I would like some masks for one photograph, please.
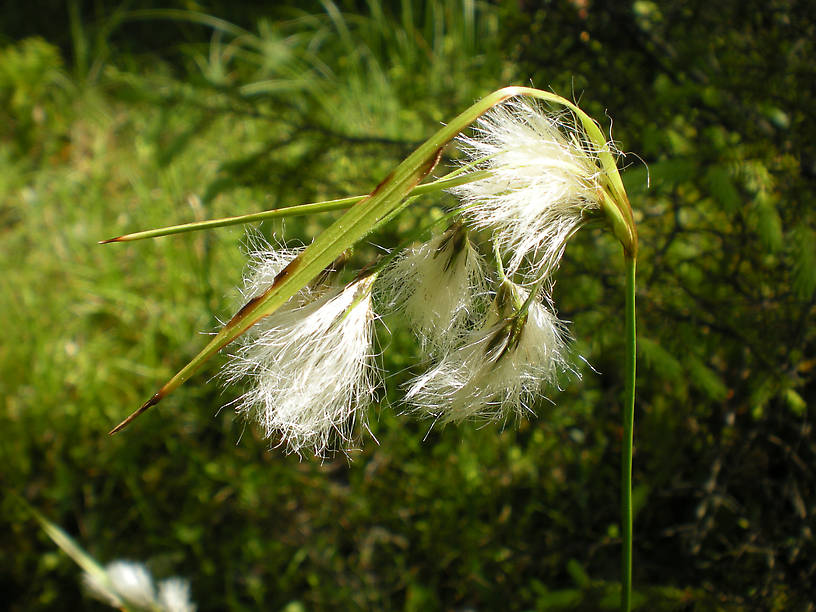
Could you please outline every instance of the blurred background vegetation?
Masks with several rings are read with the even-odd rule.
[[[619,572],[618,501],[623,291],[619,247],[601,230],[579,234],[567,251],[555,291],[561,316],[572,320],[577,352],[593,365],[539,407],[538,418],[512,426],[433,428],[399,414],[398,391],[417,350],[397,321],[381,332],[389,390],[371,411],[374,439],[363,437],[359,451],[324,463],[285,456],[220,408],[239,392],[211,382],[218,360],[123,434],[110,439],[105,433],[197,352],[231,310],[244,261],[242,228],[231,228],[123,245],[97,246],[96,241],[128,231],[366,192],[442,122],[504,84],[533,84],[579,100],[627,151],[624,176],[640,227],[639,301],[640,359],[636,420],[635,602],[644,610],[814,610],[816,477],[814,351],[816,132],[814,125],[816,16],[810,1],[519,0],[500,4],[465,0],[391,0],[254,3],[138,0],[116,3],[46,0],[6,6],[0,30],[0,448],[2,489],[20,494],[105,563],[119,558],[147,561],[155,576],[187,575],[200,610],[514,610],[613,609]],[[80,591],[77,567],[48,540],[22,505],[6,494],[0,505],[0,591],[11,610],[101,609]],[[336,215],[262,226],[266,235],[306,242]],[[381,244],[446,200],[436,197],[375,238]]]

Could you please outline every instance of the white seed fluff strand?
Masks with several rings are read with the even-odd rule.
[[[407,250],[381,273],[377,285],[377,293],[382,296],[388,308],[403,312],[416,335],[425,354],[434,355],[444,352],[461,342],[469,323],[476,319],[483,308],[480,304],[487,294],[487,283],[482,258],[469,240],[465,240],[461,251],[453,252],[454,245],[452,239],[440,252],[440,247],[445,239],[444,233],[421,245]]]
[[[83,576],[84,585],[91,596],[113,607],[127,606],[149,610],[155,601],[155,588],[151,574],[143,564],[129,561],[113,561],[104,568],[108,580],[104,581],[98,576],[85,572]]]
[[[157,602],[160,609],[164,612],[196,612],[197,606],[192,602],[190,592],[190,585],[188,581],[179,577],[174,577],[161,581],[158,585],[158,595]]]
[[[515,347],[510,347],[502,356],[498,355],[505,343],[501,341],[496,348],[491,348],[491,343],[503,330],[506,320],[489,324],[473,331],[462,346],[448,353],[433,367],[409,383],[406,399],[416,412],[432,416],[441,423],[458,422],[469,419],[500,420],[522,416],[530,411],[534,400],[546,384],[556,384],[559,373],[570,369],[565,355],[567,336],[564,323],[543,302],[535,301],[529,307],[527,320]],[[519,294],[526,300],[526,292],[518,287]]]
[[[289,451],[297,453],[310,446],[317,456],[322,456],[336,438],[345,443],[350,441],[356,419],[363,419],[367,407],[373,399],[376,386],[376,369],[373,363],[372,347],[374,314],[371,304],[371,287],[375,277],[370,276],[351,283],[343,289],[335,289],[309,303],[279,310],[258,322],[225,368],[224,375],[229,383],[248,377],[252,385],[235,403],[237,412],[257,422],[267,438],[279,436]]]
[[[304,248],[274,248],[261,236],[257,234],[247,234],[247,254],[249,258],[243,281],[243,286],[239,289],[243,301],[242,305],[252,299],[259,296],[271,286],[279,273],[301,252]],[[287,305],[299,304],[308,301],[311,292],[308,287],[301,290]]]
[[[473,137],[459,136],[458,142],[470,163],[475,163],[475,169],[490,171],[488,177],[449,189],[462,201],[462,213],[477,227],[491,229],[502,253],[508,256],[507,273],[513,275],[527,262],[532,283],[550,274],[557,266],[568,239],[581,224],[587,211],[600,209],[600,168],[596,154],[583,131],[568,114],[555,115],[545,113],[538,104],[516,100],[497,106],[477,121]]]
[[[195,612],[197,606],[190,600],[190,586],[188,581],[179,577],[170,578],[159,583],[157,593],[150,573],[144,564],[119,560],[108,564],[104,569],[105,576],[84,572],[83,581],[89,595],[113,607],[137,610],[149,610],[159,612]]]

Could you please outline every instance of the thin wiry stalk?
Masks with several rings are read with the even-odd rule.
[[[631,608],[633,532],[632,485],[632,466],[636,365],[635,281],[636,269],[636,258],[627,256],[625,260],[626,268],[625,340],[626,344],[625,361],[625,401],[623,407],[623,423],[624,433],[622,443],[621,471],[622,555],[622,586],[621,611],[628,612]]]
[[[202,230],[256,222],[273,219],[309,215],[346,209],[369,196],[359,195],[319,202],[287,206],[261,212],[169,226],[136,232],[100,241],[100,245],[119,242],[128,242]],[[412,193],[417,196],[454,187],[463,183],[473,181],[483,177],[487,173],[480,171],[473,171],[463,174],[459,169],[434,181],[416,187]]]

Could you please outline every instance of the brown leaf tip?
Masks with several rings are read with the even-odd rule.
[[[129,416],[118,425],[110,431],[108,435],[111,436],[117,433],[126,427],[141,414],[151,407],[159,403],[163,397],[162,392],[157,392],[137,410]]]

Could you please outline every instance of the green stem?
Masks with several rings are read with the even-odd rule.
[[[498,277],[500,281],[504,281],[506,277],[504,270],[502,258],[500,250],[497,241],[493,240],[492,246],[497,269]]]
[[[635,287],[636,258],[625,255],[626,277],[625,331],[626,343],[625,359],[626,365],[625,398],[623,409],[623,427],[621,477],[622,569],[622,582],[621,611],[627,612],[631,611],[633,530],[632,487],[632,466],[636,363]]]
[[[255,222],[278,218],[301,216],[346,209],[368,197],[368,194],[312,203],[289,206],[276,209],[230,217],[189,223],[141,231],[101,241],[100,245],[116,242],[127,242],[182,233]],[[420,185],[413,190],[412,195],[417,196],[446,189],[484,178],[488,173],[480,170],[464,174],[460,169],[432,182]]]

